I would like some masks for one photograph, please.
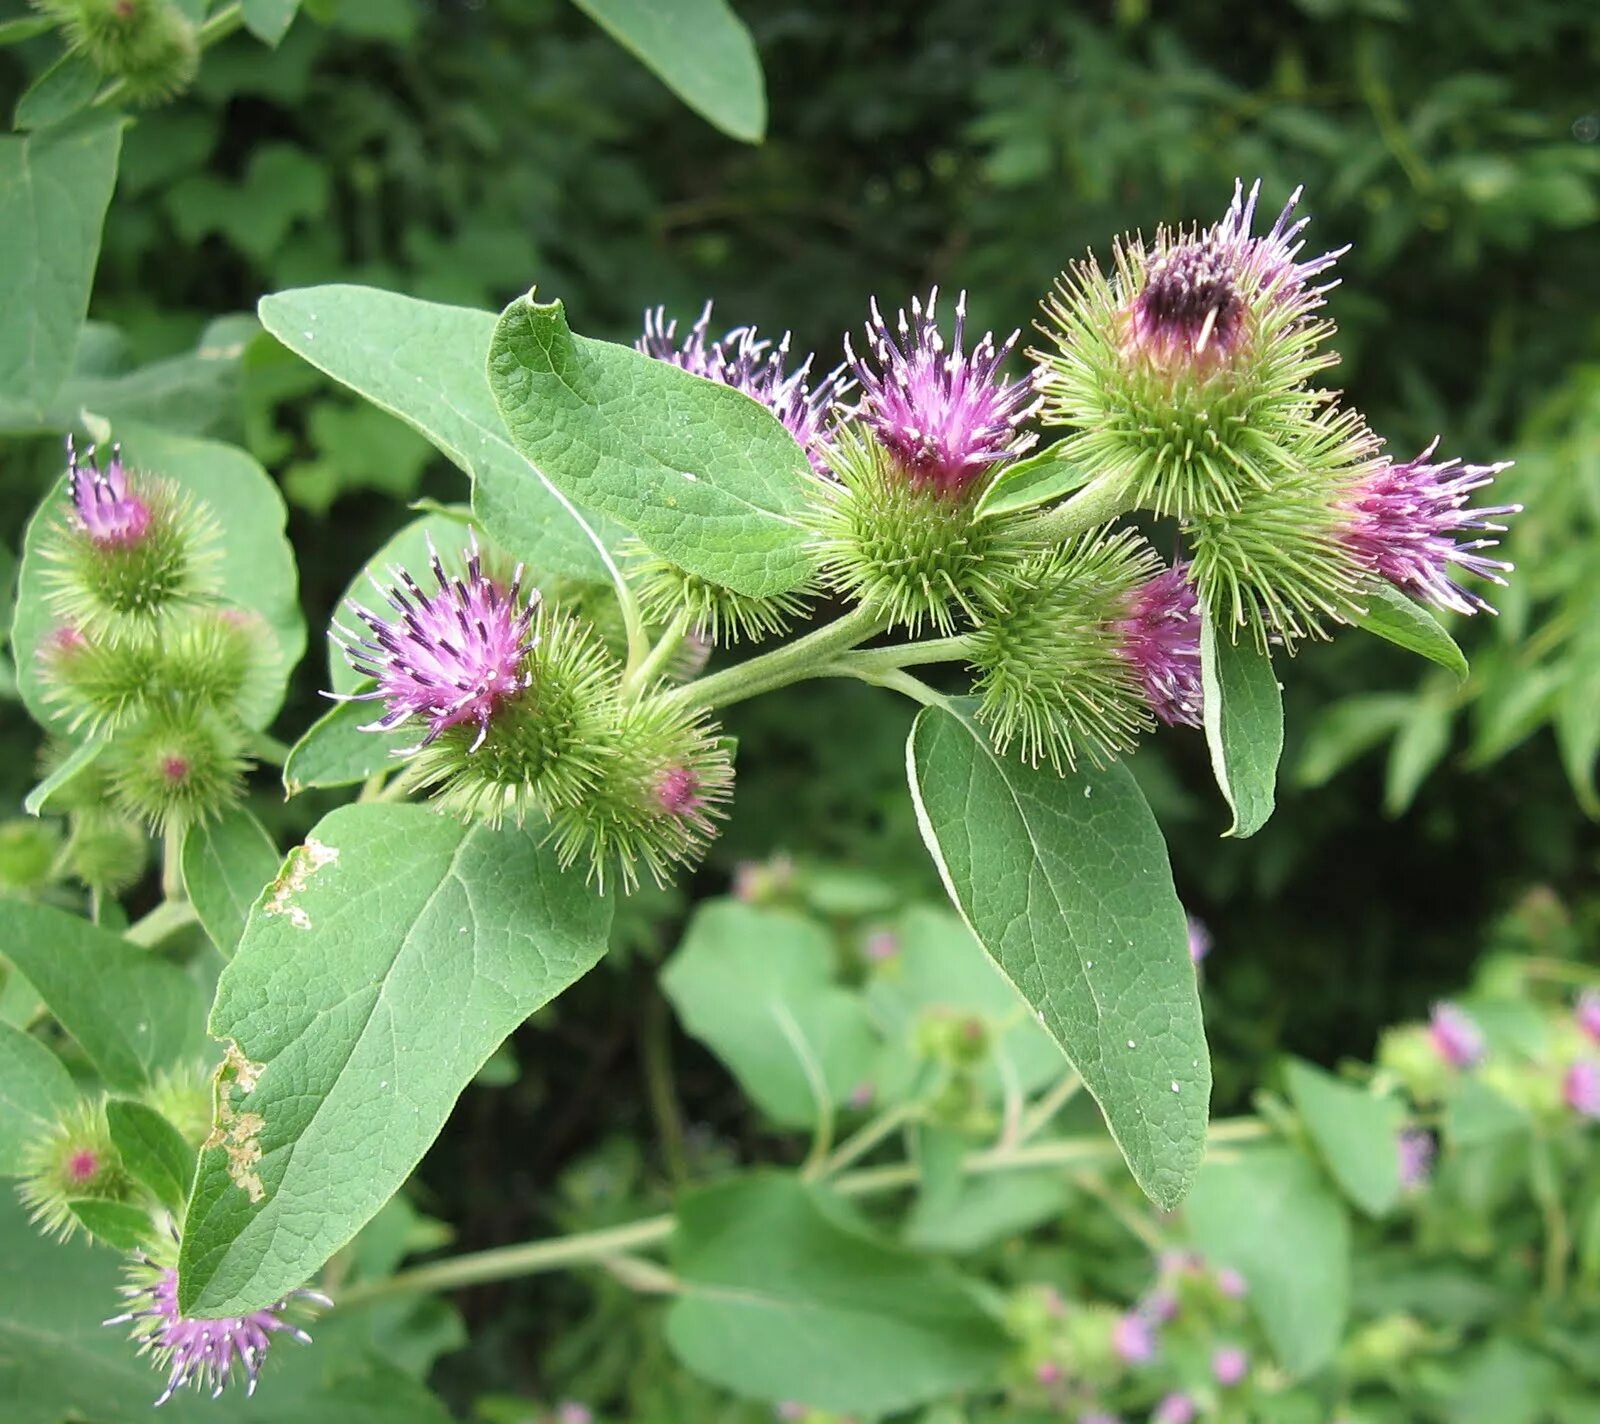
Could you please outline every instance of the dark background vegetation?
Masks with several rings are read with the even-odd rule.
[[[1293,5],[814,0],[741,5],[767,69],[772,132],[761,148],[739,146],[700,121],[564,0],[368,0],[320,24],[303,15],[275,54],[240,36],[208,55],[196,91],[130,130],[91,317],[120,327],[141,360],[190,349],[213,314],[250,311],[259,293],[326,280],[364,282],[436,299],[495,308],[531,284],[566,301],[576,329],[629,341],[644,307],[662,302],[685,319],[714,296],[720,325],[754,321],[832,364],[873,294],[893,305],[931,284],[969,289],[977,327],[1027,327],[1039,297],[1065,262],[1123,229],[1219,216],[1237,176],[1262,176],[1269,212],[1304,183],[1314,248],[1353,243],[1329,308],[1341,325],[1339,383],[1404,456],[1443,431],[1448,453],[1489,461],[1538,442],[1555,475],[1600,482],[1600,8],[1584,0],[1301,0]],[[1323,1062],[1370,1053],[1377,1030],[1463,983],[1486,925],[1539,885],[1570,907],[1594,890],[1597,843],[1538,718],[1518,712],[1494,736],[1456,737],[1402,815],[1379,815],[1393,767],[1370,755],[1315,789],[1286,776],[1277,818],[1248,844],[1217,839],[1226,823],[1197,734],[1167,734],[1138,763],[1171,840],[1180,893],[1213,930],[1206,988],[1221,1111],[1241,1107],[1269,1057],[1287,1048]],[[654,1024],[650,959],[674,937],[684,897],[663,894],[627,916],[628,953],[568,994],[548,1032],[523,1036],[524,1075],[511,1093],[470,1095],[422,1174],[471,1245],[537,1229],[529,1204],[566,1165],[582,1160],[562,1192],[624,1195],[637,1170],[624,1140],[649,1142],[637,1024]],[[744,773],[736,819],[689,894],[720,892],[736,862],[784,849],[935,894],[901,785],[905,712],[885,695],[829,684],[748,704],[731,717]],[[226,428],[283,479],[311,628],[323,628],[338,591],[419,495],[460,498],[465,482],[410,433],[264,342],[250,352]],[[1316,719],[1353,690],[1417,688],[1416,665],[1372,640],[1345,638],[1286,665],[1291,770]],[[679,1090],[691,1119],[732,1130],[738,1101],[707,1058],[678,1042]],[[35,472],[0,489],[6,527],[16,529],[56,456],[40,443]],[[324,666],[314,648],[283,726],[297,730],[315,709]],[[283,831],[309,823],[315,801],[274,808]],[[26,784],[26,755],[14,755],[7,781]]]

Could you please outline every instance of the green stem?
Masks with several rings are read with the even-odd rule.
[[[682,1187],[689,1179],[682,1117],[674,1087],[667,1006],[659,991],[652,991],[645,1007],[642,1020],[640,1051],[648,1096],[667,1173],[674,1187]]]
[[[906,667],[945,662],[965,661],[973,649],[971,635],[956,635],[938,639],[886,647],[851,651],[833,660],[832,667],[849,671],[850,675],[891,671]]]
[[[844,658],[818,669],[816,676],[849,676],[870,684],[895,691],[924,706],[948,706],[948,699],[910,674],[898,669],[887,669],[880,671],[861,670]]]
[[[655,645],[633,670],[626,674],[624,685],[626,691],[642,690],[667,667],[687,634],[691,617],[690,611],[685,609],[680,611]]]
[[[1548,1138],[1541,1134],[1534,1139],[1530,1163],[1532,1189],[1540,1210],[1544,1233],[1543,1276],[1543,1296],[1548,1303],[1558,1301],[1566,1292],[1567,1266],[1571,1248],[1571,1234]]]
[[[259,761],[281,768],[285,763],[291,750],[289,745],[264,732],[257,732],[251,740],[250,753]]]
[[[865,1155],[915,1115],[922,1108],[920,1103],[912,1102],[897,1105],[875,1116],[841,1144],[822,1166],[818,1175],[821,1179],[829,1178]]]
[[[677,702],[714,710],[816,675],[829,661],[883,630],[887,621],[877,612],[859,606],[833,622],[779,648],[673,690],[667,697]]]
[[[186,899],[182,868],[182,849],[187,828],[169,824],[163,833],[162,875],[161,882],[164,899],[171,902],[182,901]]]
[[[1059,544],[1079,534],[1106,524],[1130,509],[1128,479],[1121,472],[1099,475],[1067,500],[1033,518],[1024,528],[1024,533],[1030,538],[1046,544]]]
[[[201,50],[207,49],[234,33],[243,26],[243,9],[240,0],[234,1],[209,17],[199,26],[196,37]],[[92,102],[93,107],[104,106],[116,100],[126,88],[126,80],[117,77],[99,91]]]
[[[1069,1072],[1038,1099],[1024,1114],[1017,1139],[1019,1144],[1029,1141],[1048,1125],[1057,1113],[1082,1087],[1082,1080],[1074,1073]]]
[[[199,918],[191,901],[166,899],[124,931],[123,937],[132,943],[146,948],[153,947],[180,929],[195,922]]]
[[[605,1262],[666,1241],[675,1229],[674,1216],[664,1214],[620,1226],[471,1253],[407,1270],[381,1280],[360,1282],[342,1294],[338,1303],[341,1309],[399,1296],[443,1290]],[[1114,1165],[1122,1161],[1119,1149],[1109,1138],[1097,1135],[983,1150],[969,1154],[962,1164],[964,1174],[977,1176],[1034,1168],[1082,1168]],[[903,1162],[846,1173],[829,1182],[828,1188],[846,1197],[859,1197],[915,1186],[920,1176],[915,1163]],[[1268,1125],[1255,1118],[1239,1118],[1212,1124],[1208,1135],[1211,1144],[1258,1139],[1271,1133]]]

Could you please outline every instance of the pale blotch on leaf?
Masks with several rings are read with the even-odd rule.
[[[254,1090],[266,1065],[247,1059],[236,1043],[230,1042],[214,1076],[216,1092],[216,1114],[213,1130],[202,1145],[203,1150],[224,1149],[228,1159],[227,1170],[230,1178],[256,1205],[265,1199],[266,1190],[256,1169],[263,1154],[258,1140],[266,1122],[260,1113],[235,1110],[234,1094],[246,1095]]]
[[[296,928],[311,929],[311,921],[307,912],[293,898],[303,891],[315,871],[339,860],[339,849],[324,844],[309,836],[304,844],[291,850],[263,908],[264,914],[286,916]]]

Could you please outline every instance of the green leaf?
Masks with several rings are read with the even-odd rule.
[[[112,1141],[127,1170],[153,1193],[159,1202],[174,1214],[181,1213],[195,1166],[196,1154],[175,1127],[158,1112],[140,1102],[113,1098],[105,1107]]]
[[[1289,1059],[1285,1066],[1285,1085],[1331,1176],[1353,1203],[1369,1216],[1381,1217],[1393,1208],[1401,1192],[1398,1140],[1401,1113],[1397,1104],[1332,1076],[1300,1059]]]
[[[1109,1128],[1142,1188],[1160,1207],[1171,1208],[1183,1197],[1203,1157],[1211,1078],[1184,912],[1177,899],[1161,834],[1130,772],[1120,763],[1063,776],[997,756],[979,728],[955,710],[929,707],[918,714],[907,749],[911,786],[923,835],[954,903],[985,948],[1061,1047],[1103,1110]]]
[[[426,1390],[374,1359],[369,1349],[339,1348],[345,1320],[334,1316],[313,1327],[318,1347],[302,1348],[280,1336],[268,1355],[258,1396],[231,1389],[215,1400],[203,1391],[180,1390],[153,1416],[152,1405],[166,1379],[128,1338],[126,1327],[107,1328],[100,1323],[117,1309],[125,1261],[117,1252],[76,1240],[64,1244],[48,1240],[31,1227],[14,1192],[0,1190],[0,1399],[4,1399],[6,1424],[60,1424],[63,1419],[93,1420],[95,1424],[183,1424],[449,1424],[449,1414]]]
[[[829,1197],[786,1175],[763,1173],[706,1187],[683,1198],[678,1211],[673,1253],[682,1289],[666,1316],[668,1344],[689,1369],[739,1394],[771,1401],[795,1399],[832,1412],[891,1413],[968,1388],[989,1385],[1008,1349],[1004,1333],[978,1306],[964,1281],[927,1260],[842,1223]]]
[[[1600,818],[1600,795],[1596,792],[1595,769],[1600,753],[1600,599],[1592,600],[1589,613],[1571,647],[1567,662],[1565,681],[1558,696],[1553,719],[1556,740],[1566,775],[1581,805],[1589,816]]]
[[[397,769],[396,751],[415,745],[419,735],[414,729],[391,733],[361,730],[379,715],[370,702],[342,702],[321,716],[292,747],[283,767],[283,782],[290,797],[312,787],[332,788],[361,783],[377,773]]]
[[[1426,694],[1417,699],[1391,745],[1385,780],[1384,809],[1389,816],[1398,816],[1408,808],[1427,776],[1449,750],[1453,721],[1453,708],[1450,698]]]
[[[1467,1076],[1461,1080],[1447,1102],[1442,1126],[1445,1137],[1455,1147],[1482,1145],[1504,1137],[1524,1134],[1530,1129],[1531,1120],[1526,1110],[1474,1076]]]
[[[863,1001],[834,982],[835,953],[828,934],[814,922],[725,900],[707,903],[699,910],[661,976],[662,987],[688,1033],[705,1043],[726,1064],[761,1110],[781,1127],[812,1127],[866,1079],[878,1043]]]
[[[463,825],[420,806],[366,803],[343,806],[322,820],[251,914],[242,943],[220,978],[210,1029],[252,1064],[246,1083],[229,1089],[236,1122],[259,1122],[259,1131],[239,1130],[262,1151],[259,1163],[231,1178],[228,1145],[205,1152],[182,1232],[183,1309],[204,1315],[239,1314],[263,1307],[302,1282],[364,1225],[404,1181],[439,1131],[459,1094],[501,1041],[523,1020],[587,971],[604,952],[612,904],[558,869],[543,826],[495,828]]]
[[[97,1240],[119,1251],[136,1251],[149,1245],[157,1234],[149,1212],[143,1207],[112,1200],[84,1198],[68,1200],[67,1204],[73,1216]]]
[[[991,517],[1027,510],[1054,501],[1087,483],[1091,472],[1064,459],[1058,443],[1030,457],[1007,466],[983,493],[978,502],[977,511],[980,517]]]
[[[146,1085],[160,1068],[201,1057],[205,1053],[204,1008],[197,984],[179,968],[84,920],[49,906],[0,900],[0,946],[19,972],[31,983],[52,1014],[79,1044],[111,1089],[132,1092]]]
[[[69,374],[86,311],[100,244],[102,223],[115,181],[123,122],[119,116],[100,116],[26,136],[0,137],[0,261],[0,392],[37,414]]]
[[[275,714],[291,671],[305,651],[306,635],[299,604],[295,558],[284,532],[288,513],[274,482],[254,459],[237,447],[126,424],[117,431],[128,464],[174,482],[208,505],[220,532],[217,542],[221,600],[261,615],[277,642],[277,666],[251,722],[258,727],[267,725]],[[17,653],[19,690],[31,715],[45,727],[55,726],[60,719],[56,710],[45,702],[36,649],[56,624],[45,600],[45,564],[39,548],[49,527],[61,516],[68,497],[65,474],[54,485],[30,523],[26,533],[12,641]]]
[[[242,14],[245,27],[256,37],[270,46],[276,46],[288,30],[299,8],[300,0],[242,0]]]
[[[26,812],[36,817],[41,815],[48,805],[52,796],[75,780],[95,763],[109,744],[101,738],[92,737],[77,745],[54,769],[25,796],[23,805]]]
[[[1209,1161],[1201,1170],[1184,1210],[1192,1240],[1214,1265],[1238,1270],[1249,1286],[1248,1301],[1280,1364],[1293,1378],[1308,1375],[1329,1361],[1339,1345],[1350,1304],[1350,1225],[1346,1210],[1315,1164],[1301,1152],[1274,1145],[1244,1152],[1231,1161]]]
[[[1400,693],[1372,693],[1351,695],[1323,708],[1304,736],[1294,776],[1298,785],[1311,788],[1325,785],[1333,776],[1393,733],[1404,720],[1414,701],[1411,695]]]
[[[0,1021],[0,1176],[21,1174],[23,1151],[29,1142],[49,1128],[78,1102],[78,1092],[62,1062],[39,1039]]]
[[[491,394],[485,372],[497,318],[491,313],[427,302],[359,286],[334,285],[288,291],[263,298],[257,306],[262,323],[283,345],[329,376],[409,424],[473,479],[477,512],[491,538],[538,572],[603,581],[608,571],[595,543],[619,544],[622,532],[609,522],[579,510],[516,451]]]
[[[54,27],[55,21],[51,16],[40,15],[21,17],[0,22],[0,47],[14,45],[48,32]]]
[[[14,125],[18,129],[42,129],[62,122],[77,114],[91,102],[104,81],[96,66],[80,53],[68,52],[63,54],[30,85],[16,104]]]
[[[1371,633],[1430,660],[1454,673],[1459,681],[1465,681],[1469,670],[1466,657],[1450,635],[1431,612],[1384,582],[1364,591],[1363,596],[1367,604],[1366,612],[1354,618],[1357,624]]]
[[[750,596],[776,595],[805,585],[813,571],[801,518],[812,473],[800,447],[769,410],[745,395],[623,346],[576,336],[569,330],[561,302],[538,304],[531,293],[513,302],[502,315],[489,350],[489,384],[514,443],[545,476],[573,499],[613,517],[658,554],[711,581]],[[510,484],[497,469],[475,487],[476,507],[492,535],[496,529],[488,511],[512,503],[529,480],[524,470]]]
[[[724,0],[574,0],[578,7],[660,78],[687,105],[725,133],[749,143],[759,143],[764,136],[767,116],[765,89],[759,58],[748,30]]]
[[[1270,656],[1248,639],[1236,642],[1219,635],[1216,620],[1204,618],[1201,631],[1203,720],[1215,778],[1235,817],[1227,835],[1245,838],[1259,831],[1272,814],[1278,765],[1282,750],[1284,728],[1281,693]]]
[[[182,867],[185,887],[202,926],[223,956],[230,958],[243,934],[250,907],[276,874],[282,860],[273,839],[249,811],[238,806],[212,822],[192,827],[183,840]]]

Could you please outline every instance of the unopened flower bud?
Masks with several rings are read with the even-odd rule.
[[[196,26],[172,0],[45,0],[43,8],[64,23],[69,46],[87,57],[102,73],[120,79],[129,98],[142,103],[168,99],[187,88],[197,73],[200,49]]]
[[[137,822],[108,807],[101,806],[72,812],[64,860],[68,873],[102,897],[114,896],[136,884],[145,871],[149,860],[150,844],[147,835]]]
[[[181,708],[157,708],[126,729],[111,743],[102,759],[118,809],[160,831],[210,821],[241,798],[247,765],[241,730],[214,714]]]
[[[102,1102],[82,1101],[67,1111],[62,1118],[26,1145],[23,1154],[23,1179],[18,1190],[34,1224],[43,1232],[67,1241],[82,1225],[72,1209],[73,1202],[125,1202],[137,1192],[112,1142]]]
[[[1249,1371],[1249,1357],[1246,1351],[1236,1346],[1223,1346],[1214,1351],[1212,1357],[1212,1373],[1217,1383],[1225,1388],[1232,1388],[1242,1383]]]
[[[52,880],[59,849],[59,830],[54,823],[28,817],[0,821],[0,898],[11,896],[29,896],[44,888]]]
[[[1432,1044],[1440,1059],[1456,1070],[1471,1069],[1481,1063],[1487,1051],[1487,1045],[1481,1030],[1471,1016],[1453,1004],[1441,1003],[1434,1006],[1430,1018],[1429,1031]]]

